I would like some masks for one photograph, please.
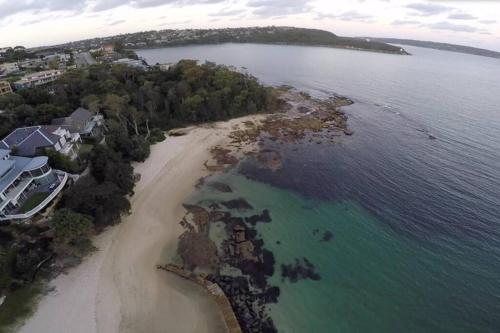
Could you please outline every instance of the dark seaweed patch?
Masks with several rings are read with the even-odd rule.
[[[239,199],[235,199],[227,201],[221,202],[221,204],[225,207],[229,209],[246,210],[252,209],[253,208],[246,200],[242,198],[237,198]]]
[[[332,232],[327,230],[327,231],[324,232],[322,237],[321,242],[326,242],[330,241],[333,237],[333,233]]]
[[[300,259],[295,259],[295,263],[286,265],[282,264],[281,268],[282,272],[281,273],[283,281],[287,279],[291,282],[294,283],[302,279],[320,280],[321,278],[319,274],[314,271],[315,269],[313,264],[305,258],[303,258],[301,263]]]
[[[268,209],[264,209],[261,215],[255,215],[245,218],[246,222],[247,222],[254,226],[259,222],[266,223],[268,223],[272,221]]]

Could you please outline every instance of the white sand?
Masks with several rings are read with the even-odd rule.
[[[56,291],[43,297],[34,315],[21,327],[20,332],[26,333],[43,332],[60,333],[169,332],[181,333],[214,332],[224,332],[225,328],[219,311],[215,303],[205,291],[189,282],[155,268],[156,264],[165,264],[175,256],[178,237],[183,231],[178,223],[184,214],[181,203],[189,197],[198,179],[207,174],[203,164],[209,157],[209,148],[227,140],[227,135],[233,126],[250,118],[243,118],[217,124],[212,128],[194,128],[186,136],[172,137],[152,147],[151,156],[143,163],[135,165],[135,171],[142,175],[131,201],[133,214],[124,218],[123,222],[98,236],[93,242],[100,250],[88,258],[78,267],[52,281]]]

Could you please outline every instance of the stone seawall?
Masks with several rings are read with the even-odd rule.
[[[235,314],[227,297],[219,285],[208,280],[202,275],[196,274],[186,270],[179,266],[172,264],[168,264],[164,266],[158,265],[157,268],[163,270],[173,273],[181,277],[191,281],[205,288],[214,298],[221,309],[228,333],[243,333]]]

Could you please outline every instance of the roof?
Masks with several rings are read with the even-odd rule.
[[[50,78],[61,75],[65,71],[57,69],[55,70],[50,70],[42,71],[24,75],[21,79],[15,82],[15,84],[21,84],[29,82],[35,81],[46,78]]]
[[[10,150],[6,149],[1,149],[0,147],[0,160],[1,160],[5,159],[3,158],[9,155],[10,154]]]
[[[12,166],[16,162],[9,160],[3,160],[1,161],[0,162],[0,177],[2,177]]]
[[[83,123],[84,123],[92,118],[93,114],[88,110],[84,108],[80,107],[74,111],[70,116],[71,119],[78,122]]]
[[[83,133],[89,124],[88,124],[92,119],[93,113],[88,110],[84,108],[80,107],[73,112],[70,116],[62,118],[57,118],[52,120],[52,125],[57,125],[63,127],[67,127],[70,132],[74,133],[78,132]]]
[[[33,158],[32,158],[30,162],[25,166],[24,167],[23,171],[31,171],[40,168],[48,163],[48,157],[46,156],[38,156]]]
[[[0,191],[5,190],[12,182],[16,180],[23,171],[25,171],[25,167],[29,165],[29,164],[33,159],[31,158],[15,156],[11,156],[9,160],[4,160],[0,161],[0,168],[4,168],[9,165],[11,169],[7,174],[0,178]],[[9,169],[3,169],[6,171]]]
[[[20,128],[16,129],[7,136],[2,141],[5,145],[6,148],[10,148],[17,145],[29,136],[33,134],[39,127],[37,126],[32,126],[34,127],[30,127]]]
[[[0,142],[0,149],[11,149],[16,146],[18,150],[16,154],[23,156],[32,156],[36,154],[38,148],[53,147],[60,139],[60,135],[54,134],[54,132],[61,128],[70,130],[69,126],[49,125],[45,125],[41,126],[36,126],[16,129]]]
[[[70,125],[71,123],[71,118],[69,117],[64,117],[62,118],[56,118],[52,120],[52,124],[55,125]]]

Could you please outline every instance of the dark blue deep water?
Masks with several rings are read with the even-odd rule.
[[[279,147],[285,159],[284,168],[278,172],[264,171],[247,162],[240,171],[242,175],[233,175],[226,180],[258,206],[270,207],[274,226],[260,230],[268,244],[286,240],[291,244],[287,248],[272,246],[279,263],[306,253],[322,275],[321,282],[304,281],[292,287],[275,280],[285,293],[274,310],[277,326],[282,332],[403,332],[500,332],[500,61],[495,59],[405,46],[412,56],[400,56],[325,48],[229,44],[149,50],[137,52],[151,63],[176,61],[183,58],[206,60],[241,67],[268,84],[289,84],[317,96],[344,95],[354,100],[356,104],[345,108],[355,135],[340,137],[334,145],[303,144]],[[318,248],[311,234],[312,226],[328,228],[336,235],[331,243]],[[288,229],[279,229],[286,223]]]

